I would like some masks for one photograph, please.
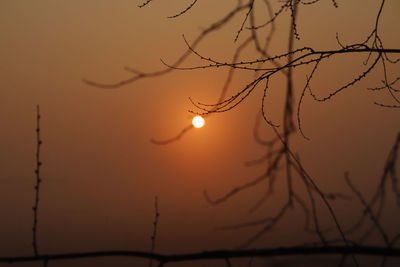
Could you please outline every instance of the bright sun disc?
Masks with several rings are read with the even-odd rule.
[[[197,128],[200,128],[204,126],[205,120],[200,116],[195,116],[192,121],[193,126]]]

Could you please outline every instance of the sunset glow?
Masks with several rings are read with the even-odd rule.
[[[200,116],[195,116],[192,121],[193,126],[196,128],[201,128],[203,127],[205,122],[204,118],[203,118]]]
[[[85,267],[90,266],[196,267],[327,266],[400,266],[400,186],[395,184],[400,178],[400,61],[400,0],[299,0],[167,1],[147,0],[125,1],[14,1],[0,0],[0,69],[2,80],[0,91],[0,215],[0,267],[40,267],[44,265]]]

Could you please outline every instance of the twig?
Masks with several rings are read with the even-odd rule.
[[[151,243],[152,241],[151,249],[151,253],[153,254],[155,250],[155,243],[157,231],[158,220],[160,213],[159,215],[158,206],[158,198],[159,197],[155,196],[155,216],[153,224],[153,233],[151,237]],[[150,258],[149,265],[149,267],[152,267],[152,258]]]
[[[365,209],[365,211],[369,216],[371,220],[374,224],[378,230],[387,246],[390,246],[390,242],[388,237],[386,233],[379,222],[379,219],[377,218],[376,217],[371,209],[371,208],[367,203],[362,195],[352,183],[349,177],[348,172],[344,172],[346,173],[344,174],[346,182],[350,188],[360,201],[361,203]]]
[[[36,108],[37,110],[37,116],[36,137],[37,141],[36,156],[36,167],[35,171],[36,177],[36,183],[34,187],[35,191],[35,198],[33,208],[33,226],[32,230],[33,232],[33,240],[32,244],[35,257],[39,255],[39,253],[37,245],[37,239],[38,217],[39,197],[40,185],[41,181],[40,174],[40,168],[42,164],[40,160],[40,148],[42,144],[42,141],[40,137],[40,117],[41,119],[39,106],[38,104]]]

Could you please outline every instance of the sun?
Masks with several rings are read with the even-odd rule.
[[[204,118],[202,118],[202,117],[198,115],[199,116],[195,116],[192,121],[193,126],[196,128],[202,128],[204,126],[205,122]]]

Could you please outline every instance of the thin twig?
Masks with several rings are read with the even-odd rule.
[[[151,237],[151,253],[153,254],[155,250],[156,238],[158,222],[159,215],[158,204],[158,198],[159,197],[155,196],[155,201],[154,205],[155,209],[155,216],[153,224],[153,233]],[[149,267],[152,267],[152,258],[150,258],[149,265]]]
[[[39,105],[38,104],[36,108],[37,110],[37,114],[36,119],[37,117],[36,134],[36,145],[37,143],[36,150],[36,167],[35,171],[36,177],[36,183],[34,187],[35,191],[35,198],[33,208],[33,229],[32,227],[33,235],[33,241],[32,243],[34,255],[38,257],[39,253],[37,245],[37,237],[38,219],[39,197],[41,179],[40,174],[40,170],[42,163],[40,160],[40,148],[42,144],[42,141],[40,137],[40,120],[41,118]]]

